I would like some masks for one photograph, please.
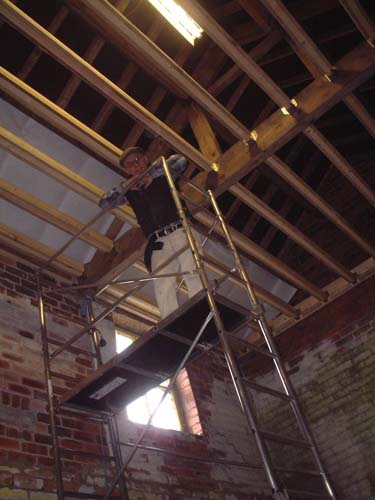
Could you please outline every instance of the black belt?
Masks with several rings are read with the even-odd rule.
[[[163,242],[157,240],[161,237],[165,236],[173,232],[182,227],[182,222],[178,222],[168,225],[161,229],[150,234],[145,250],[144,255],[144,261],[147,268],[149,272],[152,272],[151,266],[151,262],[152,252],[156,250],[161,250],[163,247]]]
[[[181,222],[177,222],[169,225],[159,230],[154,231],[150,236],[149,239],[151,238],[155,238],[157,239],[164,236],[168,235],[180,228],[183,227]]]

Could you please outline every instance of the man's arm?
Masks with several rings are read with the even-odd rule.
[[[175,182],[186,169],[188,164],[188,160],[184,156],[177,154],[170,156],[166,161],[171,173],[173,179]],[[161,158],[159,158],[153,162],[152,167],[150,171],[150,175],[154,178],[165,175],[163,167]]]
[[[122,205],[129,204],[128,200],[124,191],[123,187],[121,186],[116,186],[112,188],[104,194],[101,198],[99,202],[99,208],[105,209],[109,207],[114,208]]]

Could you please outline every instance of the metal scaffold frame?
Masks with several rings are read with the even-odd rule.
[[[250,303],[250,315],[257,321],[267,349],[263,349],[250,345],[257,351],[272,359],[284,392],[272,390],[247,381],[243,375],[229,341],[232,336],[225,329],[215,299],[215,292],[209,280],[204,264],[204,260],[198,250],[191,226],[166,160],[162,156],[162,162],[165,175],[187,238],[187,244],[176,254],[164,262],[146,278],[133,280],[111,281],[96,292],[95,298],[112,284],[126,283],[135,285],[95,318],[91,307],[88,312],[88,323],[68,340],[52,352],[49,351],[49,345],[43,299],[42,272],[83,232],[113,207],[109,207],[99,213],[42,265],[37,271],[38,301],[50,417],[53,452],[55,465],[58,500],[64,500],[66,496],[81,498],[101,498],[109,500],[117,483],[119,484],[121,500],[128,500],[125,471],[139,448],[164,453],[169,451],[158,448],[146,447],[141,444],[159,407],[172,389],[180,372],[187,362],[209,322],[214,321],[220,342],[239,402],[255,441],[274,500],[287,500],[294,495],[338,500],[322,462],[315,441],[300,407],[297,397],[280,356],[268,326],[262,304],[258,301],[254,288],[243,265],[212,191],[200,191],[211,204],[215,215],[215,220],[208,237],[216,224],[220,224],[225,239],[234,258],[235,266],[221,278],[221,283],[230,276],[234,276],[245,287]],[[90,333],[93,343],[94,353],[87,353],[95,358],[98,366],[102,364],[98,333],[95,327],[114,310],[124,300],[142,287],[149,281],[178,274],[160,274],[160,270],[188,248],[191,250],[196,268],[206,295],[210,311],[175,372],[159,403],[150,416],[135,444],[120,443],[115,415],[105,412],[94,411],[107,423],[112,447],[113,458],[116,468],[116,475],[107,490],[105,496],[65,493],[64,489],[56,421],[56,400],[53,389],[52,377],[56,375],[51,369],[51,363],[59,354],[68,349],[86,333]],[[264,431],[260,428],[253,401],[248,392],[248,388],[262,391],[289,402],[304,439],[299,441]],[[318,470],[293,470],[272,465],[270,454],[266,444],[267,440],[281,442],[289,445],[310,449]],[[322,481],[326,494],[287,490],[281,484],[275,472],[292,472],[319,477]],[[61,293],[88,288],[95,288],[95,284],[57,288]],[[226,465],[242,466],[259,469],[261,465],[219,461]],[[132,448],[124,462],[122,458],[121,445]],[[130,190],[149,169],[137,177],[128,187]],[[205,207],[195,206],[194,211]],[[215,289],[219,285],[215,279]]]

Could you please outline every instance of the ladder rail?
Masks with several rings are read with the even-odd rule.
[[[170,189],[191,250],[194,261],[202,282],[203,287],[206,293],[207,299],[214,318],[220,341],[223,347],[225,358],[243,411],[253,433],[256,443],[264,464],[267,477],[274,493],[281,492],[276,476],[273,471],[271,465],[271,459],[263,438],[258,431],[257,418],[254,410],[251,404],[250,399],[242,380],[239,368],[231,347],[225,333],[224,326],[212,292],[208,278],[194,238],[193,233],[184,209],[178,192],[166,161],[162,156],[162,161],[165,175]]]
[[[209,197],[216,216],[220,222],[223,231],[228,244],[233,254],[237,268],[241,277],[246,283],[246,287],[250,301],[251,310],[258,323],[269,351],[274,354],[273,361],[283,387],[287,396],[291,397],[290,404],[294,413],[303,435],[310,444],[312,452],[322,477],[324,485],[329,495],[333,500],[337,500],[337,497],[326,472],[318,451],[316,443],[311,431],[300,407],[297,397],[279,353],[267,323],[262,305],[258,301],[255,291],[240,257],[212,191],[208,190]]]
[[[54,342],[48,336],[47,324],[44,306],[43,291],[41,280],[41,274],[36,275],[38,307],[42,345],[42,351],[47,392],[48,408],[50,423],[53,459],[56,481],[56,492],[58,500],[64,500],[69,497],[80,498],[103,498],[103,496],[97,495],[87,495],[76,492],[69,492],[64,489],[64,484],[62,468],[62,454],[70,450],[65,450],[60,446],[57,433],[57,411],[56,398],[54,393],[53,380],[54,377],[67,380],[71,380],[72,378],[52,370],[51,363],[53,358],[49,351],[49,344]],[[113,449],[113,456],[97,455],[103,463],[103,467],[106,468],[106,458],[114,462],[116,473],[121,467],[121,453],[119,454],[119,438],[116,443],[116,435],[111,429],[113,416],[107,416],[106,418],[110,439],[110,443]],[[102,362],[98,341],[98,337],[94,333],[91,333],[94,352],[92,357],[96,360],[97,366],[101,366]],[[125,481],[121,478],[119,484],[121,500],[129,500]],[[93,321],[93,310],[89,312],[89,321]],[[102,426],[104,420],[100,418],[99,425]],[[104,429],[101,426],[100,431]]]

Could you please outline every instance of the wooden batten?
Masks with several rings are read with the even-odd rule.
[[[0,196],[7,201],[17,206],[50,224],[67,233],[72,235],[78,233],[84,226],[84,224],[64,213],[52,206],[44,202],[4,180],[0,180]],[[78,237],[84,242],[100,250],[108,252],[112,250],[113,246],[113,242],[108,238],[92,228],[88,228]]]
[[[300,312],[300,317],[296,319],[287,318],[285,315],[281,315],[271,321],[270,325],[275,335],[277,335],[309,316],[320,309],[324,306],[312,297],[309,297],[297,305]],[[351,284],[340,278],[339,278],[322,289],[328,293],[329,299],[327,303],[331,302],[340,296],[349,291],[356,285]],[[351,270],[352,273],[358,275],[358,280],[357,284],[362,282],[374,275],[375,275],[375,265],[374,260],[370,258],[365,261]]]
[[[52,178],[83,197],[97,205],[104,191],[74,172],[64,165],[34,147],[30,144],[0,126],[0,146],[15,156],[19,158],[38,170]],[[134,225],[136,223],[133,211],[128,207],[120,207],[113,210],[113,214],[122,220],[127,221]]]
[[[267,159],[267,163],[279,176],[285,180],[300,193],[317,209],[321,212],[342,231],[364,250],[371,255],[375,255],[375,251],[372,245],[363,238],[346,222],[344,218],[317,194],[301,179],[283,162],[275,156],[273,156]]]
[[[28,257],[31,261],[40,265],[49,259],[55,252],[55,250],[42,243],[39,242],[8,226],[1,224],[0,227],[0,240],[2,243],[10,248],[14,249],[15,252]],[[77,277],[82,275],[83,271],[83,265],[74,259],[60,254],[50,266],[68,275]]]

